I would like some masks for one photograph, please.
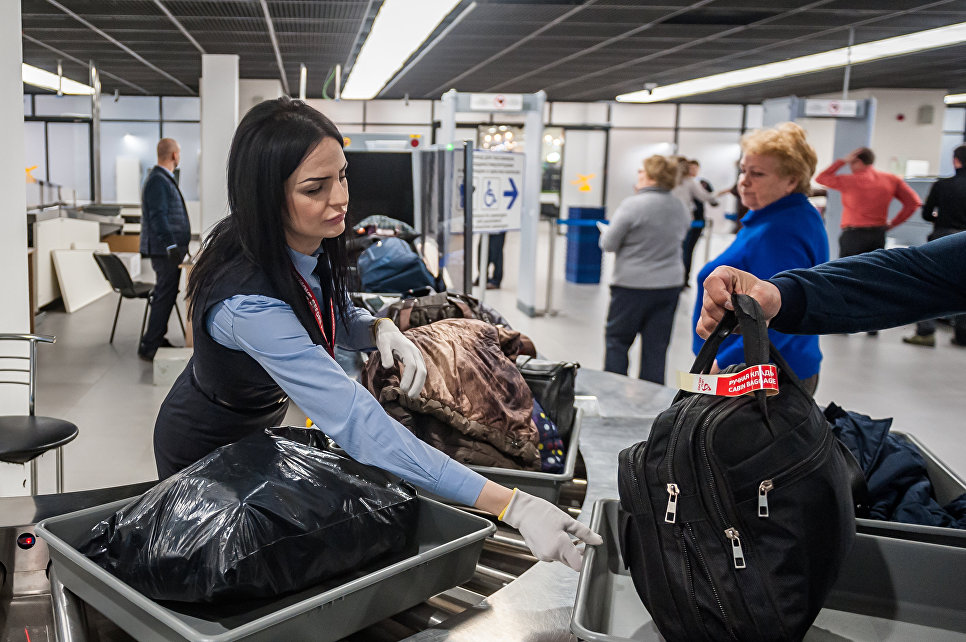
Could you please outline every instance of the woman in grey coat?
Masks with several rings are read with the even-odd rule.
[[[684,269],[682,255],[682,242],[690,223],[690,215],[680,200],[670,194],[678,178],[677,165],[666,157],[655,155],[645,159],[639,174],[635,195],[622,201],[606,226],[601,225],[600,247],[605,251],[617,253],[611,287],[611,298],[605,333],[606,347],[604,370],[626,375],[628,368],[628,350],[639,333],[642,339],[639,378],[660,384],[664,383],[666,355],[678,298],[684,284]]]

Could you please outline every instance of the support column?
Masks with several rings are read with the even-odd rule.
[[[30,315],[28,294],[27,247],[23,91],[21,63],[22,59],[21,8],[19,2],[0,3],[0,124],[9,143],[4,154],[0,155],[0,193],[5,194],[0,204],[0,271],[4,275],[0,282],[0,333],[28,333]],[[26,467],[21,465],[0,464],[0,496],[29,494],[29,488],[25,488]],[[1,386],[0,391],[0,415],[13,414],[26,414],[28,410],[28,392],[26,386]]]
[[[540,212],[540,191],[542,172],[543,113],[546,96],[545,92],[540,91],[532,95],[533,101],[526,110],[524,132],[525,140],[524,183],[520,230],[520,258],[517,294],[517,308],[532,317],[536,315],[536,287],[538,227]],[[547,274],[547,279],[553,279],[553,274]]]
[[[212,226],[228,214],[227,183],[226,167],[229,149],[238,122],[239,100],[239,55],[214,55],[204,54],[202,58],[202,76],[200,80],[201,108],[201,174],[200,179],[201,227],[199,231],[204,239]]]

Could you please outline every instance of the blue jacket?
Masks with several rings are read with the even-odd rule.
[[[811,267],[828,261],[828,239],[821,216],[802,193],[793,193],[761,209],[749,211],[742,219],[743,226],[730,246],[701,270],[698,276],[697,298],[693,317],[692,328],[697,324],[703,299],[703,282],[715,267],[727,265],[749,272],[762,279],[769,278],[784,270]],[[769,329],[769,337],[799,378],[804,379],[818,374],[822,357],[818,337],[788,335]],[[740,336],[732,336],[725,340],[718,352],[717,358],[720,368],[744,362],[743,343]],[[696,355],[705,341],[693,333],[693,349]]]
[[[142,205],[140,249],[141,256],[167,257],[167,248],[172,245],[187,248],[190,238],[190,225],[184,200],[179,188],[171,175],[163,168],[155,165],[145,182],[142,192]]]

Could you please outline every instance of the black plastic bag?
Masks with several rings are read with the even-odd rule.
[[[417,514],[416,490],[379,470],[326,450],[324,436],[319,430],[304,428],[273,428],[221,448],[163,482],[91,529],[91,541],[81,552],[133,588],[153,599],[192,602],[217,602],[233,599],[265,598],[300,590],[361,566],[386,553],[401,551],[414,532]]]

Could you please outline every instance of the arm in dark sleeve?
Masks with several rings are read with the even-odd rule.
[[[837,260],[810,269],[782,272],[770,280],[782,294],[782,309],[772,321],[771,327],[784,333],[821,334],[878,330],[941,316],[966,312],[966,233],[957,233],[917,247],[883,250]]]
[[[938,197],[937,190],[939,183],[938,181],[931,186],[931,187],[921,211],[922,218],[931,223],[935,221],[935,213],[937,197]]]
[[[148,228],[147,232],[151,238],[155,239],[164,247],[169,247],[176,244],[170,229],[168,219],[169,200],[168,191],[162,180],[155,180],[149,179],[145,185],[142,200],[142,224],[146,224]]]

